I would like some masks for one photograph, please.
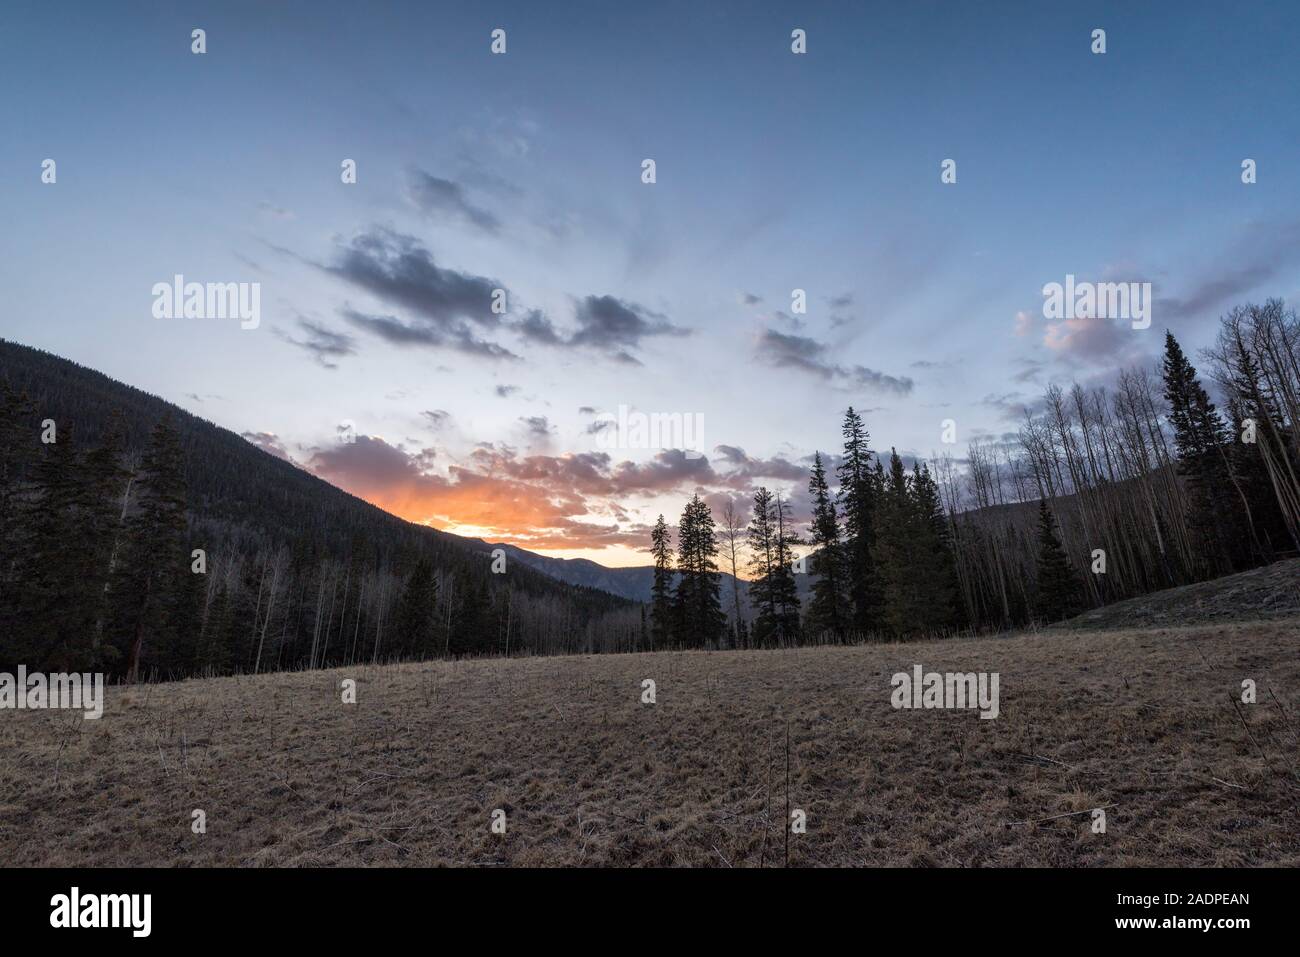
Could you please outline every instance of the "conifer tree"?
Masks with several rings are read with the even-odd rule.
[[[715,524],[708,506],[697,493],[686,506],[679,526],[678,561],[679,578],[674,601],[674,617],[677,627],[677,641],[685,647],[698,648],[716,644],[725,629],[726,619],[721,607],[719,578],[715,559],[717,552]]]
[[[136,680],[148,656],[158,651],[166,652],[175,639],[177,601],[190,570],[191,557],[184,544],[186,525],[183,461],[178,435],[167,416],[155,426],[142,462],[142,477],[138,480],[139,502],[136,512],[128,519],[124,555],[112,594],[115,615],[114,634],[128,682]]]
[[[1223,421],[1173,335],[1167,330],[1163,363],[1164,394],[1170,408],[1169,421],[1173,428],[1179,473],[1185,480],[1188,496],[1188,525],[1193,532],[1204,574],[1226,573],[1233,570],[1233,552],[1241,563],[1240,550],[1232,547],[1236,536],[1224,519],[1240,518],[1240,506],[1231,498],[1233,489],[1228,460],[1223,448],[1228,439]]]
[[[749,546],[751,554],[751,568],[755,573],[755,579],[750,583],[751,601],[757,611],[752,630],[753,638],[760,644],[778,643],[784,646],[797,643],[799,635],[799,600],[793,567],[794,559],[792,547],[801,543],[793,531],[789,504],[762,486],[755,494],[752,519],[749,529]]]
[[[652,543],[651,552],[654,559],[654,576],[652,590],[650,640],[650,649],[667,648],[672,638],[672,587],[673,583],[671,534],[661,513],[652,531]]]
[[[838,640],[844,637],[846,626],[844,558],[839,517],[835,501],[830,495],[820,454],[816,451],[809,484],[813,505],[810,546],[815,550],[810,563],[812,573],[818,577],[812,587],[813,595],[809,609],[809,628],[815,634],[828,634]]]
[[[405,654],[422,657],[431,657],[436,652],[437,596],[437,584],[432,564],[422,555],[417,561],[399,600],[393,623],[395,636]]]
[[[759,487],[754,494],[751,520],[747,530],[747,544],[750,555],[749,568],[751,575],[749,595],[755,614],[751,627],[751,638],[759,646],[767,644],[775,630],[777,615],[772,584],[772,572],[775,562],[775,531],[772,525],[773,494],[765,487]]]
[[[842,459],[837,471],[845,544],[844,551],[851,630],[863,636],[879,626],[881,597],[879,580],[872,557],[875,525],[874,514],[879,483],[879,462],[875,474],[872,468],[873,455],[869,447],[870,437],[860,416],[850,407],[846,412],[842,428],[844,442]]]
[[[1037,577],[1035,610],[1037,618],[1043,622],[1055,622],[1071,616],[1078,611],[1079,589],[1066,554],[1055,531],[1053,515],[1045,500],[1039,500],[1039,552],[1037,558]]]

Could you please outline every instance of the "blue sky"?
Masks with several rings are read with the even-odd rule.
[[[178,403],[413,521],[612,564],[640,563],[646,525],[700,489],[716,503],[763,483],[797,491],[812,451],[837,449],[844,406],[864,408],[875,445],[925,457],[940,450],[941,420],[957,422],[959,457],[968,439],[1015,430],[1017,410],[1053,381],[1106,382],[1122,364],[1152,361],[1169,326],[1191,352],[1209,343],[1218,315],[1241,300],[1300,296],[1300,9],[1293,4],[428,3],[8,4],[0,37],[0,204],[6,281],[0,335],[58,353]],[[1151,330],[1048,331],[1041,288],[1066,276],[1152,282],[1156,298]],[[153,318],[151,288],[178,273],[193,281],[261,283],[261,323]],[[665,449],[605,450],[591,423],[619,407],[702,415],[704,458]],[[474,298],[485,288],[507,289],[508,313],[486,314]],[[808,53],[791,54],[791,29],[807,30]],[[490,31],[507,30],[507,53],[490,54]],[[940,183],[940,162],[957,160],[957,184]],[[357,161],[357,184],[340,183],[340,162]],[[1241,184],[1242,159],[1258,163],[1258,183]],[[207,53],[190,53],[192,29],[206,30]],[[56,159],[57,184],[40,182],[43,159]],[[807,314],[791,314],[793,289],[807,291]],[[1090,33],[1106,29],[1107,53],[1092,54]],[[656,160],[657,183],[641,183],[642,159]],[[353,422],[357,441],[338,442],[341,422]]]

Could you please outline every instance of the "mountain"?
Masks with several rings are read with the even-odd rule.
[[[483,543],[488,548],[502,548],[511,557],[555,579],[573,585],[597,589],[637,602],[651,602],[654,575],[654,566],[608,567],[587,559],[567,559],[545,556],[505,543]],[[720,572],[721,596],[724,612],[732,608],[731,598],[733,582],[738,581],[743,615],[749,618],[749,582],[743,579],[734,579],[728,572]],[[795,575],[800,601],[808,601],[815,577],[808,574]]]
[[[244,438],[148,393],[51,354],[0,338],[0,660],[26,653],[31,665],[57,645],[62,665],[121,668],[128,658],[172,674],[264,669],[268,655],[280,667],[318,666],[346,661],[514,651],[602,650],[602,642],[632,642],[641,612],[622,595],[543,573],[527,560],[509,564],[505,574],[493,574],[489,545],[404,521],[247,442]],[[182,503],[181,527],[166,555],[132,550],[132,536],[144,536],[152,502],[164,503],[174,491]],[[162,491],[149,463],[158,460],[159,424],[177,448],[177,488]],[[70,555],[85,563],[85,582],[70,583],[63,572]],[[206,551],[207,568],[196,589],[190,555],[195,547]],[[57,423],[57,442],[48,445],[40,439],[45,419]],[[96,454],[114,464],[90,484]],[[130,570],[143,575],[137,595],[121,579]],[[123,569],[123,556],[142,556],[138,569]]]

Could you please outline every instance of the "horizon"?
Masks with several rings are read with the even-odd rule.
[[[836,456],[843,409],[862,412],[875,449],[928,460],[947,451],[962,460],[972,441],[1006,441],[1049,383],[1111,384],[1119,367],[1155,364],[1169,328],[1195,363],[1227,308],[1245,300],[1300,299],[1300,215],[1295,170],[1300,121],[1281,94],[1300,78],[1289,44],[1300,13],[1284,4],[1258,4],[1223,20],[1209,3],[1164,10],[916,7],[882,12],[785,11],[777,4],[603,12],[593,4],[542,12],[521,3],[433,12],[401,3],[386,18],[331,2],[300,19],[290,9],[241,4],[196,15],[171,9],[127,27],[109,9],[81,8],[75,29],[36,5],[16,8],[0,45],[9,86],[25,92],[4,103],[6,250],[12,273],[4,334],[171,401],[405,520],[561,558],[586,558],[609,567],[648,565],[649,526],[699,492],[714,509],[764,483],[792,499],[800,524],[807,520],[807,471],[813,452]],[[202,283],[259,283],[261,321],[156,319],[153,288],[178,276]],[[1148,283],[1149,329],[1097,318],[1047,316],[1043,288],[1068,281]],[[698,449],[611,446],[607,419],[620,411],[699,418]],[[793,28],[807,30],[807,53],[791,54]],[[1088,48],[1095,27],[1107,29],[1105,55]],[[493,29],[507,30],[506,53],[490,52]],[[203,56],[190,52],[194,27],[206,30]],[[356,183],[340,181],[343,161],[356,161]],[[45,159],[57,161],[57,181],[41,182]],[[1242,182],[1244,159],[1256,161],[1258,181]],[[946,160],[956,160],[956,183],[940,180]],[[643,159],[655,159],[655,183],[643,182]],[[1244,75],[1215,67],[1249,59]],[[504,289],[504,312],[487,304]]]

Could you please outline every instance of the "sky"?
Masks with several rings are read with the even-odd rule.
[[[1010,433],[1049,382],[1108,383],[1122,366],[1155,362],[1167,327],[1192,355],[1210,343],[1219,316],[1240,301],[1300,297],[1300,7],[1292,3],[227,3],[6,4],[0,16],[0,252],[5,264],[0,336],[59,354],[171,401],[408,520],[564,557],[645,565],[650,525],[698,492],[717,508],[765,483],[805,510],[811,455],[835,453],[845,407],[862,411],[875,448],[925,458]],[[1152,283],[1151,328],[1105,318],[1047,318],[1043,285],[1082,280]],[[258,283],[260,321],[155,316],[155,284]],[[698,434],[646,440],[610,424],[623,416],[679,414]],[[192,53],[192,30],[205,30],[206,53]],[[806,31],[806,53],[791,52],[794,29]],[[1241,182],[1245,158],[1255,160],[1256,183]],[[491,52],[493,30],[505,30],[505,53]],[[55,160],[56,182],[42,182],[44,160]],[[343,161],[355,161],[356,182],[342,182]],[[944,161],[956,162],[956,182],[941,181]],[[1106,52],[1092,52],[1096,28],[1105,29]]]

